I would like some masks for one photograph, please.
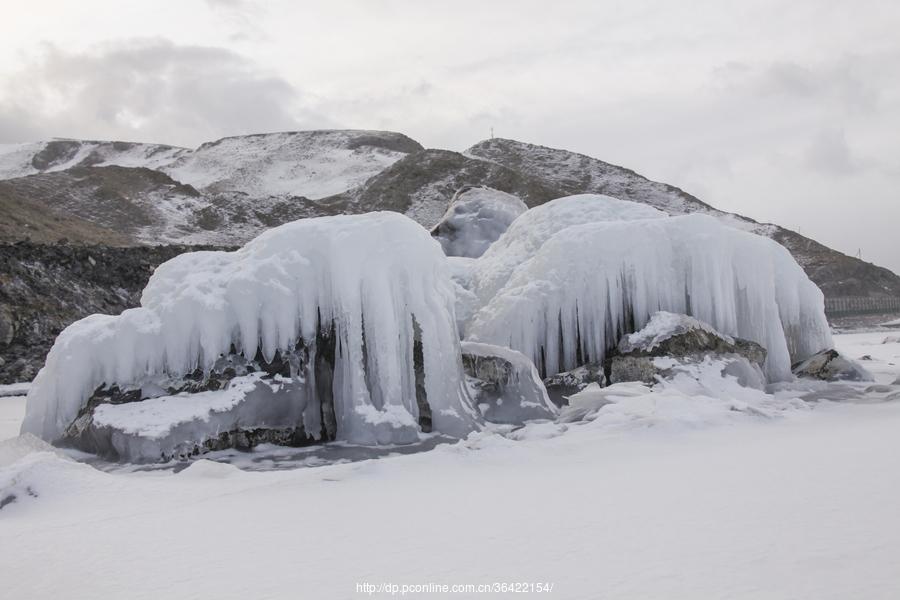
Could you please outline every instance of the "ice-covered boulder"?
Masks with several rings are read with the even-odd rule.
[[[468,187],[460,190],[455,194],[446,212],[439,223],[432,230],[432,236],[439,241],[447,256],[475,258],[481,256],[493,242],[497,240],[515,219],[527,210],[525,203],[516,196],[488,187]]]
[[[841,355],[835,349],[830,349],[818,353],[793,366],[792,371],[798,377],[812,378],[828,381],[874,381],[873,376],[863,367],[851,360]]]
[[[558,412],[550,400],[533,363],[521,353],[503,347],[471,342],[462,342],[462,360],[474,401],[487,421],[506,424],[520,424],[528,420],[554,418]]]
[[[617,347],[618,355],[679,357],[709,354],[738,354],[761,367],[765,364],[767,351],[757,343],[721,334],[709,325],[691,316],[663,311],[658,311],[652,315],[646,326],[639,331],[623,336]]]
[[[464,436],[476,426],[478,416],[471,404],[463,375],[454,312],[455,295],[441,247],[418,224],[396,213],[371,213],[366,215],[329,217],[297,221],[267,231],[235,252],[198,252],[181,255],[159,266],[144,291],[140,307],[115,316],[93,315],[71,325],[59,335],[29,393],[23,430],[53,442],[62,438],[76,419],[82,416],[96,390],[116,387],[142,390],[137,401],[149,400],[144,390],[160,378],[212,373],[217,362],[236,355],[270,364],[278,355],[295,357],[287,367],[294,403],[284,403],[285,413],[271,420],[280,428],[300,411],[297,423],[308,435],[321,436],[323,419],[334,418],[335,438],[360,443],[401,443],[409,440],[410,425],[429,419],[433,430],[452,436]],[[324,337],[334,346],[330,366],[318,345]],[[176,395],[164,403],[173,406],[186,399]],[[236,407],[254,404],[249,393]],[[252,428],[253,418],[241,422]]]
[[[707,324],[687,315],[659,311],[653,315],[645,327],[637,332],[623,336],[609,362],[609,379],[611,384],[635,381],[650,384],[684,370],[682,366],[701,362],[708,358],[717,359],[723,375],[735,376],[740,384],[748,387],[761,388],[766,383],[762,371],[766,358],[766,350],[757,343],[721,334]]]
[[[599,364],[585,364],[571,370],[558,373],[548,377],[543,380],[544,385],[551,400],[555,405],[560,406],[568,404],[568,398],[584,389],[593,382],[603,387],[607,382],[603,366]]]
[[[102,403],[74,423],[69,429],[78,434],[78,446],[110,458],[134,462],[182,459],[209,451],[230,448],[248,449],[260,443],[271,443],[296,446],[305,444],[311,438],[304,429],[304,414],[312,397],[305,392],[303,381],[280,377],[272,381],[266,381],[261,373],[253,373],[230,380],[223,390],[160,396],[122,404]],[[412,440],[417,439],[413,423],[407,430]]]
[[[773,240],[724,226],[714,218],[699,214],[659,218],[623,206],[633,204],[594,196],[593,204],[610,203],[608,213],[619,220],[602,221],[602,210],[596,210],[596,222],[583,224],[573,215],[567,227],[548,218],[543,236],[521,228],[535,208],[522,215],[475,263],[471,280],[479,304],[465,328],[466,339],[511,347],[531,358],[545,377],[584,364],[601,362],[623,335],[644,328],[652,314],[661,310],[695,316],[724,334],[757,342],[768,352],[764,371],[773,381],[791,378],[790,365],[832,345],[822,295],[785,248]],[[560,215],[567,215],[570,201],[579,206],[579,197],[559,199],[540,207],[552,214],[556,203],[561,205]]]

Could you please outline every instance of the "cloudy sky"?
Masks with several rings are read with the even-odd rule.
[[[64,137],[165,142],[189,146],[227,135],[277,130],[344,127],[397,130],[428,146],[462,150],[491,134],[573,150],[631,168],[651,178],[677,185],[718,207],[789,227],[841,250],[900,271],[900,4],[892,0],[674,1],[411,1],[373,0],[319,2],[231,0],[83,0],[75,1],[4,2],[0,24],[0,143]]]

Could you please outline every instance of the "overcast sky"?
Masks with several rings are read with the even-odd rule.
[[[227,135],[278,130],[346,127],[402,131],[427,146],[461,150],[490,135],[491,126],[496,135],[585,153],[680,187],[720,208],[789,227],[838,249],[900,271],[900,2],[859,0],[709,1],[408,1],[372,0],[319,2],[230,0],[103,0],[6,2],[0,8],[0,143],[65,137],[163,142],[189,146]]]

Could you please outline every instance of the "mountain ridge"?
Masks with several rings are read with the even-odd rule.
[[[193,150],[160,144],[61,139],[0,147],[0,200],[15,219],[46,230],[30,232],[29,227],[0,229],[0,241],[54,241],[54,236],[93,243],[99,234],[86,223],[108,231],[110,241],[125,236],[125,245],[159,243],[233,245],[243,243],[265,229],[296,218],[378,210],[400,211],[429,229],[439,220],[456,191],[467,186],[485,186],[520,197],[530,207],[560,196],[591,192],[648,204],[670,214],[701,212],[717,217],[728,225],[772,238],[787,247],[827,295],[900,295],[900,277],[888,270],[846,255],[790,230],[719,210],[678,187],[648,179],[631,169],[574,152],[502,138],[484,139],[462,152],[427,148],[402,133],[371,130],[315,130],[265,133],[230,136],[203,143]],[[126,205],[133,223],[112,220],[105,212],[119,210],[119,204]],[[68,233],[58,225],[60,216],[68,215],[81,226]],[[44,208],[55,216],[50,221],[34,218]]]

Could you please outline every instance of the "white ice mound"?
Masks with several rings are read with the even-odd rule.
[[[486,303],[504,286],[516,268],[535,254],[547,240],[557,233],[570,227],[594,222],[625,221],[664,218],[666,214],[647,205],[619,200],[611,197],[597,194],[582,194],[560,198],[528,210],[515,220],[501,237],[488,248],[477,264],[473,279],[474,291],[482,303]],[[572,260],[578,260],[578,252],[572,254]]]
[[[498,239],[515,219],[527,210],[525,203],[516,196],[491,188],[483,187],[463,188],[456,193],[441,221],[432,230],[432,234],[441,244],[447,256],[476,258],[482,255],[492,243]]]
[[[465,388],[454,315],[454,294],[442,248],[417,223],[394,212],[300,220],[269,230],[235,252],[199,252],[184,254],[158,267],[140,299],[142,306],[115,316],[93,315],[73,324],[59,335],[28,395],[26,418],[22,430],[52,441],[61,437],[99,384],[130,384],[156,374],[183,375],[198,367],[207,370],[233,347],[250,359],[259,351],[269,362],[278,350],[292,350],[298,342],[314,344],[319,331],[333,328],[336,348],[332,388],[338,439],[364,443],[377,442],[374,432],[383,423],[403,425],[418,420],[417,386],[426,393],[434,431],[463,436],[473,427],[476,417]],[[414,361],[422,365],[418,383]]]
[[[536,235],[518,228],[531,211],[518,219],[475,265],[474,281],[481,305],[466,327],[467,339],[508,346],[530,357],[545,376],[604,359],[606,352],[615,346],[622,335],[643,328],[652,314],[660,310],[691,315],[713,326],[719,332],[757,342],[767,349],[766,375],[773,380],[790,379],[790,364],[831,346],[830,332],[824,313],[823,296],[784,247],[767,238],[726,227],[713,218],[697,214],[666,218],[610,221],[561,228],[536,248]],[[481,288],[491,287],[502,281],[504,286],[484,301]],[[612,204],[618,210],[621,201]]]

